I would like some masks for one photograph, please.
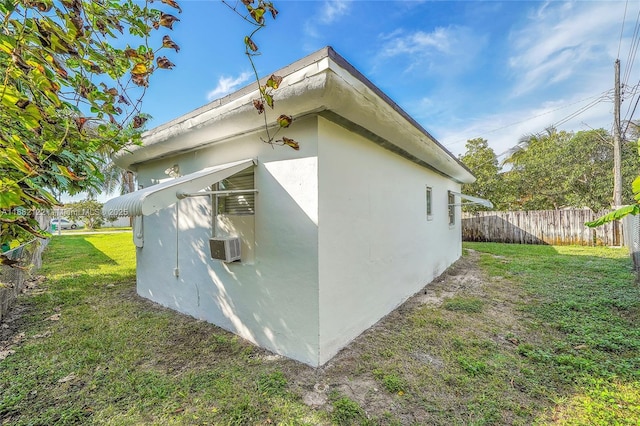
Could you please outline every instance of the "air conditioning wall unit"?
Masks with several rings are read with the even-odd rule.
[[[209,241],[211,256],[211,258],[221,260],[228,263],[234,261],[241,260],[241,242],[239,237],[228,237],[226,238],[210,238]]]

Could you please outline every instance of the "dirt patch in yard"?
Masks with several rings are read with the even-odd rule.
[[[460,384],[468,378],[465,372],[460,372],[459,361],[450,358],[450,345],[458,339],[480,345],[499,347],[508,352],[514,352],[518,341],[516,336],[521,333],[515,303],[492,297],[497,293],[502,294],[509,289],[509,282],[501,279],[489,281],[478,265],[479,253],[468,249],[466,254],[440,276],[388,315],[358,337],[321,368],[313,369],[294,362],[284,362],[282,367],[292,379],[292,386],[308,405],[321,409],[333,410],[332,401],[339,397],[346,397],[356,402],[362,407],[367,418],[374,419],[377,424],[448,424],[473,420],[466,407],[473,403],[473,396],[460,391]],[[481,316],[449,311],[443,308],[448,302],[462,298],[478,300],[483,304]],[[516,391],[514,404],[528,404],[527,398],[520,399]]]
[[[441,306],[444,300],[454,297],[461,292],[482,295],[482,289],[484,281],[484,277],[477,264],[478,254],[474,251],[468,251],[468,254],[460,259],[440,276],[413,297],[408,300],[400,309],[410,309],[424,304],[436,306]]]

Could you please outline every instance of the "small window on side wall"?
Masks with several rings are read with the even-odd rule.
[[[454,226],[456,221],[455,214],[455,195],[450,191],[448,191],[448,214],[449,224],[450,226]]]
[[[432,189],[429,185],[426,188],[426,214],[427,220],[432,220]]]

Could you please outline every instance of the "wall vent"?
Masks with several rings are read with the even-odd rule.
[[[210,238],[209,242],[212,259],[218,259],[228,263],[241,259],[241,243],[239,237],[232,237],[228,238]]]

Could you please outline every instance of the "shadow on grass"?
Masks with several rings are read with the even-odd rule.
[[[92,294],[92,289],[97,289],[123,282],[133,282],[135,278],[135,253],[130,234],[106,234],[100,235],[67,236],[60,239],[52,239],[43,257],[43,266],[39,273],[47,278],[46,289],[33,297],[33,303],[56,303],[61,304],[78,303],[82,298]]]
[[[45,254],[44,261],[44,272],[52,272],[60,274],[82,270],[98,269],[101,265],[116,265],[116,261],[98,248],[88,240],[89,236],[83,235],[76,236],[65,236],[64,240],[56,238],[52,239]]]
[[[95,234],[89,235],[67,236],[61,239],[56,238],[51,241],[43,259],[43,266],[41,273],[53,279],[58,279],[70,274],[76,277],[82,274],[95,275],[121,275],[116,280],[134,279],[135,275],[135,250],[129,233],[118,234]]]

